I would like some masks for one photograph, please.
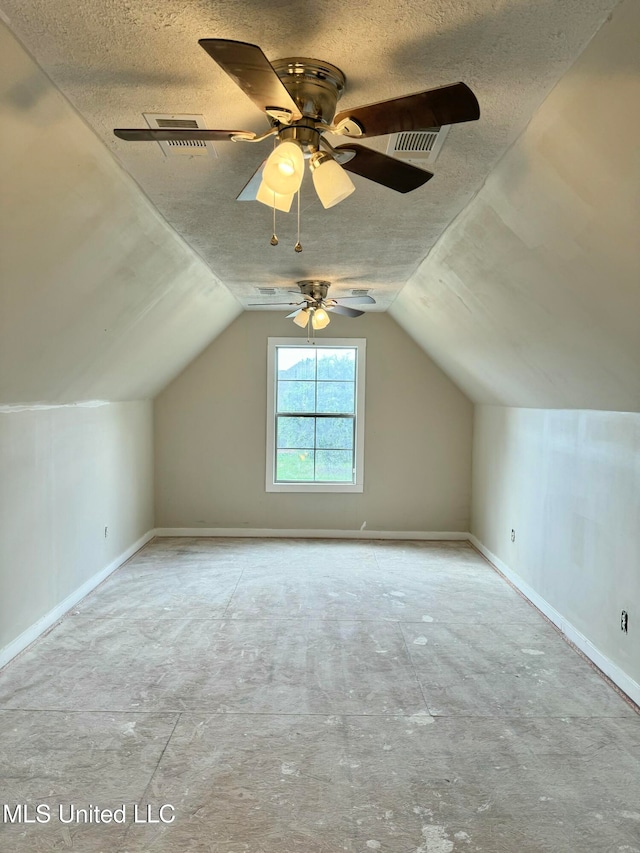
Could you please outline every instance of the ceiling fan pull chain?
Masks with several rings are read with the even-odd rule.
[[[297,241],[294,248],[295,252],[299,253],[303,251],[303,248],[300,242],[300,190],[298,190],[297,195]]]
[[[279,242],[276,232],[276,213],[275,196],[275,192],[273,195],[273,204],[272,208],[273,212],[273,223],[272,236],[270,240],[270,245],[277,246]],[[273,143],[273,150],[275,151],[277,144],[276,138],[274,138]]]

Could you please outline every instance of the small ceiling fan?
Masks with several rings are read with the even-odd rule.
[[[324,135],[329,132],[354,140],[405,131],[420,130],[479,119],[480,111],[476,97],[468,86],[460,82],[335,113],[337,102],[344,90],[346,78],[340,69],[326,61],[292,56],[270,63],[258,45],[224,39],[200,39],[199,44],[268,118],[271,127],[262,134],[239,130],[182,129],[114,129],[115,136],[128,141],[212,140],[258,143],[274,135],[279,143],[245,186],[238,199],[255,199],[276,209],[288,212],[304,175],[304,160],[308,160],[316,191],[324,207],[329,208],[346,198],[355,188],[346,172],[354,173],[401,193],[415,190],[433,177],[431,173],[352,141],[333,147]]]
[[[333,299],[327,297],[330,282],[316,279],[306,279],[297,282],[302,299],[297,302],[275,303],[254,303],[248,307],[254,307],[265,305],[279,305],[296,306],[295,310],[287,315],[287,319],[292,318],[294,323],[302,328],[306,328],[310,323],[313,330],[324,329],[330,322],[328,311],[354,318],[362,315],[366,312],[350,307],[344,303],[359,304],[375,304],[375,298],[364,294]],[[288,291],[295,294],[297,291]]]

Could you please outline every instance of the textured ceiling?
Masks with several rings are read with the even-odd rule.
[[[333,295],[352,287],[374,287],[379,309],[387,308],[444,230],[475,194],[501,155],[520,133],[535,110],[615,6],[611,0],[407,0],[348,3],[326,0],[307,2],[236,0],[172,2],[165,0],[55,0],[1,0],[5,20],[161,212],[244,305],[257,300],[256,285],[285,286],[302,277],[323,277],[334,281]],[[279,217],[280,246],[270,247],[270,210],[256,203],[238,203],[234,199],[270,147],[219,142],[217,158],[166,158],[156,143],[127,143],[113,138],[112,127],[143,126],[142,112],[204,114],[208,126],[265,130],[266,119],[196,43],[202,37],[232,38],[259,44],[270,59],[293,55],[318,57],[338,65],[348,78],[340,109],[462,80],[474,89],[483,111],[479,122],[453,126],[434,169],[436,178],[406,197],[355,176],[356,192],[333,210],[323,211],[308,179],[302,190],[302,255],[294,254],[295,216]],[[386,138],[368,143],[385,151]]]
[[[390,308],[390,313],[475,402],[526,407],[640,411],[640,244],[638,237],[640,218],[640,4],[635,0],[625,0],[541,106],[526,131],[493,171],[483,188],[446,232]]]
[[[0,23],[0,298],[0,408],[32,404],[55,404],[95,400],[133,400],[154,396],[239,314],[242,308],[227,289],[163,219],[9,31]]]

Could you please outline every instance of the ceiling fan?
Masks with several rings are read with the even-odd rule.
[[[324,135],[329,132],[354,140],[405,131],[422,130],[455,123],[477,120],[480,114],[478,102],[470,88],[461,82],[335,113],[336,105],[345,87],[346,78],[340,69],[326,61],[292,56],[270,63],[258,45],[224,39],[200,39],[199,44],[268,118],[271,127],[260,135],[250,131],[195,129],[114,129],[115,136],[128,141],[212,140],[258,143],[272,136],[279,142],[239,195],[240,200],[258,200],[276,209],[288,212],[304,175],[304,160],[308,160],[315,188],[323,207],[329,208],[346,198],[355,188],[346,172],[351,172],[402,193],[415,190],[433,177],[431,173],[352,141],[333,147]]]
[[[366,312],[348,306],[344,303],[359,304],[375,304],[375,299],[365,294],[334,299],[327,296],[330,282],[316,279],[306,279],[297,282],[302,300],[297,302],[277,303],[254,303],[250,307],[267,304],[272,305],[279,305],[296,306],[295,310],[287,315],[287,319],[292,318],[294,323],[302,328],[306,328],[310,324],[314,330],[324,329],[330,322],[328,311],[354,318],[362,315]],[[293,293],[297,291],[288,291]]]

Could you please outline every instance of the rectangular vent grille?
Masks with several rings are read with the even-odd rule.
[[[431,152],[438,135],[438,131],[416,131],[412,132],[402,132],[397,135],[394,151],[427,152]]]
[[[413,162],[422,166],[434,163],[438,156],[451,125],[446,125],[441,127],[417,131],[406,131],[391,135],[388,143],[387,154],[396,158]]]
[[[351,294],[354,296],[362,296],[369,295],[371,290],[371,288],[355,288],[351,290]]]
[[[167,140],[158,143],[166,156],[218,156],[211,142],[200,140]],[[175,128],[179,129],[198,128],[206,129],[206,124],[203,116],[193,115],[177,115],[143,114],[150,128]]]
[[[177,129],[198,128],[198,123],[193,119],[158,119],[157,122],[159,128],[179,128]],[[206,148],[206,141],[202,140],[168,140],[166,144],[170,147],[199,148]]]
[[[264,296],[268,296],[277,294],[276,293],[276,289],[273,287],[258,287],[257,289],[260,294]]]
[[[156,117],[157,126],[161,128],[198,128],[198,122],[194,119],[169,119],[158,117]]]

